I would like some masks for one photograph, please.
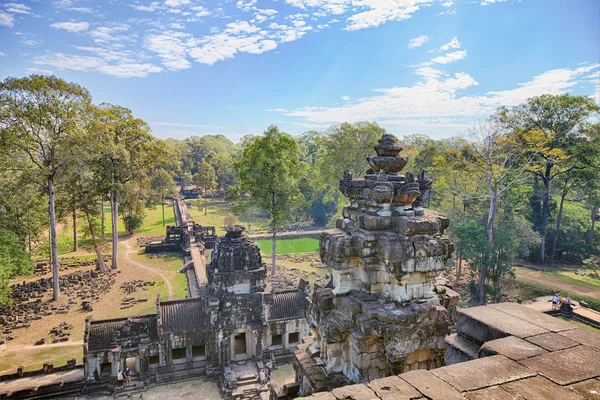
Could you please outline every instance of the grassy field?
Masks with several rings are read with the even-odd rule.
[[[233,215],[233,211],[231,205],[225,202],[219,202],[211,201],[207,202],[207,215],[204,215],[203,208],[205,203],[201,200],[186,200],[190,215],[195,222],[202,225],[215,226],[217,230],[217,235],[221,236],[225,234],[223,227],[225,226],[224,219],[228,216]],[[267,232],[269,228],[269,219],[261,216],[254,216],[250,218],[239,218],[237,223],[246,226],[246,233],[260,233]],[[258,215],[258,211],[253,214]]]
[[[136,245],[136,239],[141,236],[164,236],[165,229],[162,224],[162,213],[159,206],[154,209],[147,209],[143,225],[133,236],[120,235],[119,254],[120,271],[116,276],[116,284],[106,293],[102,294],[100,300],[93,302],[94,311],[90,313],[85,312],[78,306],[80,299],[74,299],[76,303],[68,314],[47,316],[33,322],[29,328],[14,331],[16,339],[8,342],[0,352],[0,373],[14,372],[18,366],[23,365],[28,370],[39,369],[46,360],[57,366],[66,364],[67,359],[76,358],[80,363],[82,358],[82,342],[85,317],[91,313],[96,320],[130,315],[155,313],[155,298],[159,294],[162,300],[186,298],[187,290],[185,274],[177,272],[183,265],[183,258],[178,254],[169,254],[161,256],[148,257]],[[72,252],[72,225],[60,225],[58,234],[59,241],[62,245],[61,256],[70,257],[76,256],[83,259],[95,259],[90,246],[84,246],[77,252]],[[48,345],[34,346],[35,342],[42,337],[49,339],[49,329],[65,321],[74,326],[70,341],[58,346]],[[131,294],[124,293],[120,286],[124,283],[133,280],[155,281],[155,286],[147,286],[145,290],[139,290]],[[123,298],[132,296],[139,298],[146,298],[147,302],[141,302],[130,308],[121,309],[120,305]],[[164,207],[168,225],[174,223],[173,207]],[[39,276],[17,277],[12,283],[41,278]],[[103,243],[103,253],[110,254],[110,243]],[[82,267],[61,272],[65,274],[92,267]],[[64,296],[56,305],[66,304],[69,299]],[[120,232],[122,228],[122,219],[119,223]],[[108,225],[107,238],[111,233]],[[83,229],[83,218],[79,227]]]
[[[276,251],[277,254],[287,254],[311,252],[317,252],[319,249],[319,239],[315,238],[296,238],[292,239],[278,239]],[[272,240],[255,240],[262,253],[267,254],[271,254],[272,250]]]

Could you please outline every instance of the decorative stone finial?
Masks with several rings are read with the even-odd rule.
[[[386,134],[382,136],[378,144],[373,148],[377,151],[377,156],[371,156],[366,158],[366,159],[372,170],[377,171],[383,170],[388,174],[395,174],[401,171],[408,162],[408,158],[398,157],[398,153],[403,149],[395,136]]]
[[[245,229],[245,227],[241,225],[229,225],[225,227],[226,233],[226,237],[229,238],[238,238],[242,237],[243,232]]]
[[[380,170],[379,174],[377,176],[377,181],[388,181],[388,179],[387,175],[384,170]]]
[[[379,140],[377,145],[374,148],[378,156],[389,156],[396,157],[402,149],[401,145],[395,136],[390,134],[384,134]]]
[[[350,173],[349,169],[345,169],[343,177],[344,180],[352,180],[353,178],[352,174]]]

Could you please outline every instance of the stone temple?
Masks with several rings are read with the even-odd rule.
[[[210,264],[205,269],[207,280],[198,291],[199,297],[172,301],[157,300],[155,314],[108,320],[86,321],[84,340],[85,377],[90,382],[111,382],[118,371],[127,365],[148,384],[177,381],[203,376],[218,379],[223,394],[237,398],[253,398],[261,391],[268,391],[268,387],[257,384],[258,369],[270,358],[280,363],[289,361],[302,337],[309,334],[305,318],[307,282],[301,281],[297,290],[274,292],[266,281],[267,271],[258,247],[253,241],[243,235],[243,226],[228,227],[225,237],[218,240],[212,254]]]
[[[343,218],[337,220],[335,231],[324,232],[320,240],[320,257],[330,271],[330,279],[324,287],[316,286],[308,305],[307,320],[311,327],[311,337],[305,338],[297,351],[294,366],[302,394],[306,395],[353,383],[360,383],[417,369],[430,369],[443,366],[445,349],[444,340],[455,320],[458,295],[438,282],[438,276],[454,249],[445,232],[449,222],[447,218],[421,207],[432,192],[432,182],[423,171],[416,180],[412,173],[400,174],[408,160],[398,155],[402,149],[394,135],[384,135],[374,149],[378,155],[366,158],[370,167],[364,178],[354,179],[347,170],[340,182],[340,192],[350,200],[350,204],[342,209]]]

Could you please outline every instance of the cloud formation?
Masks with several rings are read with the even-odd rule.
[[[70,32],[79,33],[87,30],[89,26],[89,22],[58,22],[60,23],[56,23],[49,25],[52,27],[56,29],[61,29],[66,30]]]
[[[411,49],[420,47],[428,41],[429,41],[429,37],[426,35],[421,35],[419,36],[414,38],[409,41],[408,48]]]

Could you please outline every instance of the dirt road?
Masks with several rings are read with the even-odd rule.
[[[538,283],[555,288],[558,290],[564,290],[593,298],[600,299],[600,290],[584,283],[579,284],[567,279],[563,279],[545,274],[543,272],[521,267],[514,267],[515,273],[518,280],[529,281],[534,283]]]
[[[155,269],[142,264],[134,260],[129,256],[132,254],[136,254],[137,252],[132,246],[131,241],[135,240],[134,237],[120,242],[125,246],[127,250],[125,254],[127,261],[136,266],[159,276],[160,276],[165,283],[167,287],[169,295],[169,300],[173,299],[173,288],[171,283],[169,279],[163,274],[159,271]]]

